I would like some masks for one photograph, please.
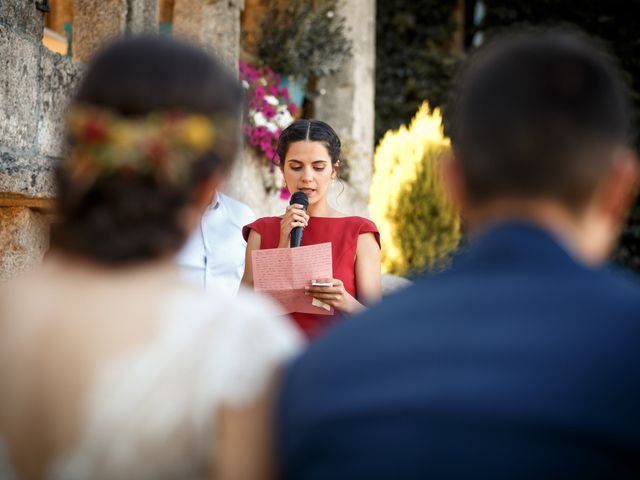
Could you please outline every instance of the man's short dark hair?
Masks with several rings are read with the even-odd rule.
[[[630,114],[627,90],[614,61],[592,41],[578,33],[554,30],[505,35],[492,41],[471,57],[460,79],[453,122],[453,145],[460,160],[471,201],[480,202],[498,198],[552,198],[577,211],[586,204],[611,159],[612,148],[627,143],[630,132]]]

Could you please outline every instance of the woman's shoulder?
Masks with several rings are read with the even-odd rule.
[[[364,217],[358,216],[347,216],[343,217],[344,221],[348,222],[351,228],[350,228],[357,237],[363,234],[371,233],[374,237],[379,246],[380,244],[380,236],[379,231],[375,223],[371,220]]]
[[[328,220],[332,220],[337,223],[341,223],[344,225],[348,225],[355,229],[360,233],[374,232],[378,232],[378,229],[375,223],[369,219],[359,216],[354,216],[344,215],[340,214],[342,215],[327,218]]]
[[[279,232],[280,228],[280,222],[281,218],[276,216],[270,216],[266,217],[262,217],[257,219],[251,223],[243,227],[242,231],[245,241],[247,240],[250,232],[252,230],[261,235],[263,235],[267,232]]]

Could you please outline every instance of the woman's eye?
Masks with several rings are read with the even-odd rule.
[[[313,168],[317,171],[323,171],[324,169],[324,167],[315,167]]]
[[[299,171],[303,168],[299,167],[291,167],[290,166],[291,170],[295,171]]]

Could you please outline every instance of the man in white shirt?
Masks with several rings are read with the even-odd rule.
[[[184,278],[191,283],[205,287],[207,291],[213,291],[226,292],[233,295],[237,293],[240,281],[243,274],[246,248],[246,243],[242,235],[242,227],[254,221],[257,217],[248,206],[217,191],[212,201],[203,214],[199,228],[194,231],[176,257],[176,261],[181,268]]]

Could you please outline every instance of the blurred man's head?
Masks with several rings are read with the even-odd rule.
[[[578,35],[553,31],[504,36],[484,47],[470,59],[459,84],[453,127],[454,161],[449,177],[454,195],[474,226],[509,216],[526,216],[539,210],[542,217],[546,208],[551,223],[555,215],[571,219],[592,234],[594,243],[589,247],[591,260],[601,260],[610,246],[630,198],[635,176],[634,158],[627,146],[630,138],[630,110],[625,85],[612,60],[588,40]]]

